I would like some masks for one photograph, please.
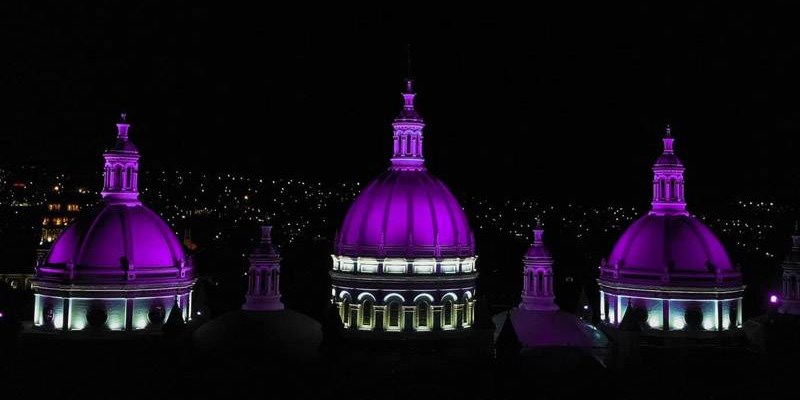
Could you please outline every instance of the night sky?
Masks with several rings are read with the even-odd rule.
[[[312,13],[272,9],[218,8],[127,2],[115,9],[98,9],[74,3],[45,9],[0,5],[0,100],[0,167],[26,162],[68,171],[99,171],[101,150],[112,142],[119,111],[128,111],[133,128],[130,134],[143,153],[143,167],[225,171],[248,171],[268,176],[367,180],[381,172],[388,162],[392,119],[401,107],[402,80],[407,73],[407,45],[411,44],[412,74],[418,84],[418,109],[427,122],[426,151],[429,167],[458,193],[531,195],[558,201],[646,204],[649,197],[650,167],[660,151],[660,135],[666,122],[673,124],[677,151],[687,167],[687,200],[712,205],[740,199],[792,201],[800,199],[796,154],[800,146],[800,26],[789,10],[696,6],[692,8],[581,8],[576,4],[567,9],[416,9],[407,4],[381,10],[317,10]]]

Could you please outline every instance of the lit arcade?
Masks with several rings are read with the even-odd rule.
[[[713,337],[738,331],[742,324],[742,299],[744,288],[740,273],[732,264],[721,242],[708,227],[687,212],[684,189],[684,166],[673,151],[673,138],[667,125],[663,152],[653,167],[654,174],[652,207],[649,212],[631,225],[618,240],[608,260],[601,263],[599,283],[600,291],[600,317],[607,327],[618,327],[629,310],[635,310],[644,335],[665,336]]]
[[[138,190],[139,152],[128,136],[129,125],[123,113],[121,122],[117,124],[118,133],[115,145],[104,153],[105,163],[101,206],[91,214],[80,217],[65,230],[54,243],[45,261],[36,267],[33,288],[35,296],[34,325],[36,329],[54,331],[129,331],[158,332],[172,311],[181,313],[184,320],[191,319],[191,292],[194,281],[191,259],[186,256],[175,234],[159,216],[141,203]]]
[[[389,169],[369,184],[352,204],[335,239],[332,276],[332,296],[348,334],[361,337],[433,336],[455,334],[472,326],[474,317],[476,269],[475,241],[465,214],[455,197],[445,185],[426,170],[423,154],[423,129],[425,125],[414,106],[415,95],[411,80],[406,80],[403,110],[393,123],[393,152]]]

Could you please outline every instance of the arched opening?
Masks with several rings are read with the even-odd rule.
[[[112,184],[112,188],[115,189],[121,189],[122,187],[123,176],[122,173],[122,166],[117,164],[114,168],[114,181]]]
[[[430,316],[430,304],[426,301],[419,301],[416,306],[416,317],[417,327],[422,330],[429,329],[431,324],[429,320]]]
[[[362,302],[361,311],[361,327],[372,327],[374,318],[374,309],[372,300],[366,299]]]
[[[471,324],[473,319],[472,316],[473,308],[470,302],[471,298],[471,293],[466,292],[463,297],[462,302],[463,300],[463,316],[462,321],[463,321],[462,325],[467,326]]]
[[[670,199],[673,200],[677,199],[676,187],[676,183],[674,178],[671,178],[670,181]]]
[[[446,327],[454,325],[453,318],[453,301],[449,298],[444,301],[442,311],[442,318],[443,322],[442,325]]]
[[[132,173],[132,167],[127,167],[126,170],[125,189],[130,189],[133,187],[132,180],[133,180]]]
[[[341,304],[341,318],[344,325],[348,326],[350,322],[350,309],[351,299],[348,293],[343,296]]]
[[[400,303],[396,301],[392,301],[387,307],[387,327],[390,329],[400,329],[401,325],[401,307]]]
[[[544,272],[542,271],[538,271],[537,273],[536,271],[537,277],[537,295],[541,295],[540,296],[544,294]]]

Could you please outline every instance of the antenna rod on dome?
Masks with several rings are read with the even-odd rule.
[[[408,80],[412,80],[412,72],[411,51],[411,44],[407,42],[407,76]]]

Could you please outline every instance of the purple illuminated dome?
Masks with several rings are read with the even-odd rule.
[[[393,153],[390,168],[366,187],[350,207],[337,237],[336,249],[337,255],[383,257],[466,257],[475,255],[474,238],[463,210],[456,199],[444,183],[429,173],[424,166],[422,132],[424,123],[414,108],[413,100],[415,95],[409,79],[404,95],[404,111],[394,120]]]
[[[372,337],[376,331],[398,336],[401,332],[459,331],[472,325],[475,267],[475,242],[466,215],[449,189],[426,170],[423,154],[423,121],[414,106],[415,95],[411,80],[406,80],[403,110],[393,123],[393,150],[389,169],[366,187],[351,206],[335,239],[332,270],[334,303],[338,306],[342,321],[349,332]]]
[[[139,155],[137,148],[128,138],[129,125],[123,113],[121,122],[117,124],[118,132],[115,145],[105,152],[104,184],[102,192],[103,204],[97,211],[79,217],[57,238],[44,262],[37,267],[33,286],[35,293],[35,325],[41,329],[79,331],[91,328],[95,331],[153,330],[161,326],[172,312],[180,312],[183,320],[190,319],[190,293],[193,282],[193,268],[175,234],[159,216],[141,203],[138,189]]]
[[[599,282],[601,287],[602,316],[609,323],[618,326],[630,305],[638,312],[642,323],[652,331],[661,333],[690,331],[703,333],[727,331],[741,325],[741,299],[743,288],[740,272],[733,265],[720,241],[708,227],[687,212],[684,191],[684,166],[674,153],[671,132],[667,125],[663,153],[654,164],[653,198],[650,212],[632,224],[619,239],[607,260],[602,263]]]
[[[40,277],[62,274],[71,275],[73,281],[128,281],[128,273],[134,273],[139,280],[148,279],[175,278],[170,276],[177,273],[182,267],[185,257],[182,247],[174,233],[154,212],[140,204],[135,206],[112,204],[104,207],[90,219],[79,219],[61,234],[47,257],[46,266],[41,268]]]
[[[474,242],[466,216],[454,196],[442,182],[423,170],[397,170],[393,167],[377,179],[371,182],[356,199],[347,214],[339,234],[336,251],[339,255],[383,257],[461,257],[474,255]]]

